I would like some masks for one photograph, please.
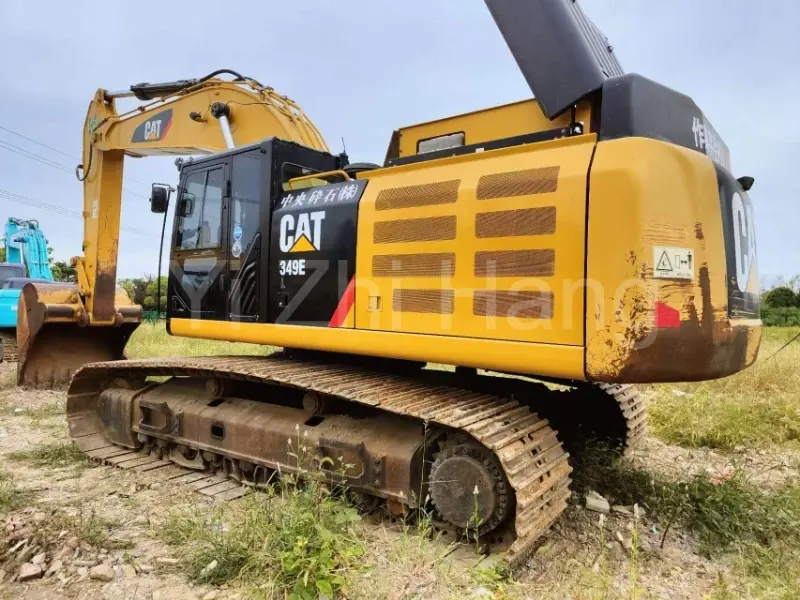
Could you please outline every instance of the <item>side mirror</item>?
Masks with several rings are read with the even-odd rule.
[[[195,202],[195,196],[188,192],[183,192],[181,199],[181,203],[179,213],[180,217],[188,217],[192,215],[194,210]]]
[[[171,190],[170,187],[159,184],[153,184],[151,189],[150,206],[152,213],[162,214],[167,212]]]
[[[745,192],[749,191],[752,187],[754,183],[754,178],[749,176],[744,176],[737,179],[737,180],[742,187]]]

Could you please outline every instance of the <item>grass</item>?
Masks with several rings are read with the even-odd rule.
[[[0,469],[0,512],[10,512],[23,507],[30,502],[32,495],[29,491],[19,489],[15,484],[11,475]]]
[[[603,450],[591,449],[576,466],[574,475],[575,489],[583,491],[594,489],[605,495],[614,503],[626,505],[640,504],[662,523],[665,537],[674,526],[680,525],[698,534],[701,552],[707,555],[718,554],[742,544],[755,544],[763,548],[782,543],[800,543],[800,482],[788,482],[777,488],[765,490],[751,482],[744,470],[736,469],[727,477],[717,477],[702,473],[683,480],[674,480],[659,476],[634,465],[625,459],[611,459]]]
[[[178,547],[183,552],[189,578],[201,583],[218,585],[234,581],[249,589],[251,596],[260,598],[287,597],[299,600],[314,598],[324,595],[332,598],[346,595],[351,576],[360,569],[365,553],[364,531],[357,525],[361,518],[357,510],[346,501],[345,494],[324,483],[319,463],[311,468],[305,468],[302,483],[291,476],[283,476],[280,483],[265,488],[261,494],[252,494],[239,503],[198,511],[194,508],[172,513],[157,533],[167,543]],[[299,438],[294,448],[302,447]]]
[[[136,358],[176,356],[234,355],[268,355],[274,351],[275,347],[254,344],[176,337],[168,335],[163,322],[155,323],[144,322],[140,325],[134,333],[126,346],[125,353],[130,358]]]
[[[650,431],[667,442],[692,447],[702,446],[732,451],[736,446],[767,448],[781,446],[800,450],[800,341],[795,342],[770,359],[774,353],[800,332],[800,328],[775,328],[764,328],[764,339],[757,363],[739,374],[719,380],[690,384],[668,384],[648,387],[655,393],[649,408]]]
[[[75,466],[88,468],[91,464],[87,456],[70,443],[53,443],[36,446],[27,450],[12,452],[7,455],[9,459],[32,463],[37,466],[45,466],[53,468],[58,468],[70,466]]]
[[[577,465],[574,475],[576,490],[597,489],[612,502],[627,505],[638,503],[646,507],[652,518],[659,522],[663,541],[680,526],[698,536],[700,554],[716,556],[726,553],[733,554],[735,566],[731,579],[720,576],[711,599],[716,600],[745,597],[792,599],[800,597],[800,482],[792,481],[771,489],[763,489],[752,482],[744,471],[737,469],[727,477],[716,477],[703,473],[684,479],[669,479],[655,475],[623,459],[613,460],[600,449],[585,454],[582,462]],[[631,556],[631,589],[635,590],[637,573]]]
[[[132,541],[114,536],[114,531],[122,525],[118,522],[101,516],[93,509],[86,511],[80,504],[77,508],[77,514],[73,515],[62,512],[56,513],[48,520],[47,528],[56,536],[62,531],[67,531],[82,541],[96,548],[115,549],[123,549],[132,547]]]
[[[63,402],[52,402],[54,403],[45,404],[35,408],[30,409],[21,414],[30,418],[36,422],[58,416],[63,416],[65,413],[65,407]]]

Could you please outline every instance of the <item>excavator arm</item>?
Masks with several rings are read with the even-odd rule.
[[[295,142],[319,150],[329,150],[320,132],[297,104],[257,81],[227,70],[220,70],[198,79],[161,83],[136,84],[123,91],[98,90],[90,103],[84,125],[82,163],[75,171],[84,188],[84,225],[82,255],[71,258],[77,274],[77,284],[45,287],[29,284],[23,291],[19,312],[18,333],[19,354],[18,379],[20,384],[47,386],[69,379],[73,371],[88,360],[111,360],[120,358],[127,339],[141,321],[141,310],[116,286],[124,158],[166,155],[190,155],[207,154],[273,137]],[[142,104],[120,115],[117,110],[117,100],[131,97],[141,100]],[[79,334],[74,333],[75,326],[87,328]],[[225,73],[234,79],[220,79]]]

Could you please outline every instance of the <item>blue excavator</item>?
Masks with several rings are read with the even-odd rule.
[[[47,240],[40,228],[38,221],[9,218],[5,225],[5,234],[6,262],[0,263],[0,361],[17,361],[17,311],[22,288],[28,282],[42,283],[54,283],[54,278],[49,264]]]

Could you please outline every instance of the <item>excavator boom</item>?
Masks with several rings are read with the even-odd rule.
[[[141,321],[141,311],[116,284],[124,158],[166,155],[197,155],[208,154],[271,137],[276,137],[326,152],[328,147],[319,131],[295,102],[254,80],[228,70],[219,70],[202,78],[164,83],[141,83],[122,91],[97,90],[88,108],[84,127],[82,164],[75,170],[84,188],[84,218],[83,255],[71,258],[77,274],[77,285],[47,286],[28,285],[22,292],[17,335],[19,350],[18,380],[20,384],[46,386],[68,381],[75,369],[89,360],[121,359],[126,341]],[[120,114],[117,110],[117,99],[134,97],[146,103]],[[219,78],[227,73],[233,80]]]

